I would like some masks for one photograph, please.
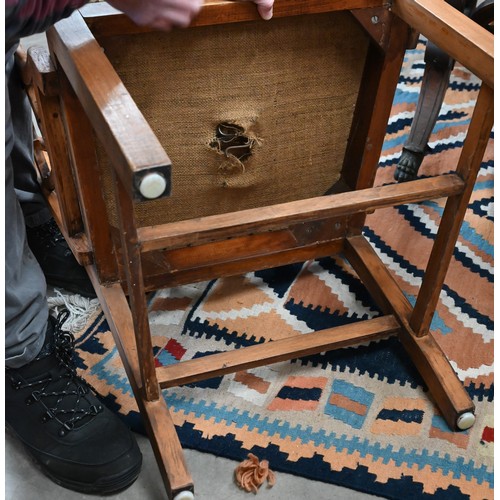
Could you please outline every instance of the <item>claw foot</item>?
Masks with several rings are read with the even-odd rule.
[[[394,175],[395,180],[399,182],[404,182],[416,179],[419,168],[422,162],[424,157],[424,153],[419,153],[413,152],[405,148],[404,147]]]

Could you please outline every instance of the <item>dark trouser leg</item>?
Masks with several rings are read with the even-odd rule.
[[[14,162],[28,161],[31,141],[31,121],[27,121],[29,126],[22,126],[24,104],[22,100],[21,87],[12,96],[7,83],[12,75],[14,46],[6,55],[6,152],[5,175],[5,332],[6,367],[19,367],[31,361],[38,353],[44,340],[48,317],[48,308],[46,300],[46,285],[44,275],[26,242],[25,219],[14,188]],[[33,196],[32,203],[28,208],[36,214],[35,208],[40,209],[40,200]],[[27,178],[24,184],[28,185]]]
[[[31,361],[39,352],[44,340],[48,317],[48,308],[46,300],[46,285],[44,276],[39,265],[27,245],[26,240],[24,217],[14,191],[11,158],[6,158],[5,213],[5,338],[6,366],[13,368],[19,367]]]
[[[15,191],[25,218],[25,222],[28,227],[35,227],[50,221],[51,215],[39,187],[34,167],[32,143],[33,145],[31,110],[27,96],[24,90],[20,75],[14,60],[14,53],[17,46],[13,46],[6,55],[6,78],[8,94],[10,100],[12,125],[14,133],[11,155],[12,162],[14,167],[14,181]]]

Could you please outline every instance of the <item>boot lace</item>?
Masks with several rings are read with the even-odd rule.
[[[44,423],[54,419],[62,425],[58,435],[64,436],[76,427],[77,423],[88,417],[92,418],[103,411],[103,405],[90,404],[85,396],[92,391],[97,394],[96,390],[87,382],[77,374],[73,358],[75,342],[74,336],[69,332],[62,330],[62,326],[69,316],[69,311],[63,311],[58,315],[54,329],[54,353],[61,369],[56,376],[51,372],[38,379],[32,379],[28,382],[23,379],[12,379],[15,389],[35,388],[27,399],[26,404],[30,405],[38,402],[44,409],[42,419]]]

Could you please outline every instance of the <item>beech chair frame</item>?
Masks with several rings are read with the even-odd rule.
[[[105,4],[90,4],[48,31],[49,51],[33,48],[24,59],[24,79],[43,137],[37,140],[36,157],[47,199],[58,223],[79,262],[87,268],[113,335],[150,437],[169,498],[189,492],[194,488],[162,389],[298,357],[344,347],[397,334],[450,427],[458,430],[462,416],[474,414],[474,405],[440,347],[428,331],[493,124],[493,36],[441,0],[276,0],[274,17],[315,14],[339,10],[350,11],[370,36],[370,45],[340,180],[332,195],[148,227],[136,227],[133,204],[141,195],[138,188],[146,173],[157,172],[168,177],[169,158],[100,47],[99,37],[148,32]],[[161,288],[252,271],[342,253],[356,271],[384,314],[377,318],[155,369],[146,300],[147,292]],[[482,79],[482,85],[455,173],[403,183],[373,187],[389,114],[405,51],[415,39],[415,32],[423,34]],[[366,214],[381,208],[443,197],[448,198],[416,303],[413,307],[362,232]],[[114,186],[118,208],[119,235],[106,223],[103,195],[96,183],[95,136],[102,143],[113,163]],[[192,24],[198,26],[260,20],[254,5],[249,2],[209,1]],[[158,269],[150,264],[158,258],[171,264],[170,269]]]

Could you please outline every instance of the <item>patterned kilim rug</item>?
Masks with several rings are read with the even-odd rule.
[[[477,423],[468,432],[450,433],[420,378],[396,338],[248,371],[164,391],[183,445],[240,461],[250,452],[269,460],[272,469],[336,484],[390,498],[493,499],[493,143],[482,166],[432,326],[432,333],[445,351],[477,406]],[[324,259],[230,278],[159,291],[150,297],[151,322],[157,365],[165,365],[215,352],[321,329],[376,316],[380,313],[349,266],[339,258]],[[369,217],[365,233],[407,294],[414,301],[443,208],[443,199],[382,210]],[[77,336],[79,365],[88,380],[105,396],[108,404],[121,413],[134,430],[142,429],[136,406],[110,332],[101,311],[97,310]],[[431,143],[432,153],[426,159],[420,173],[424,176],[451,170],[450,156],[457,159],[480,83],[465,70],[457,66]],[[423,43],[408,54],[398,88],[379,171],[378,183],[390,182],[413,116],[423,69]]]

